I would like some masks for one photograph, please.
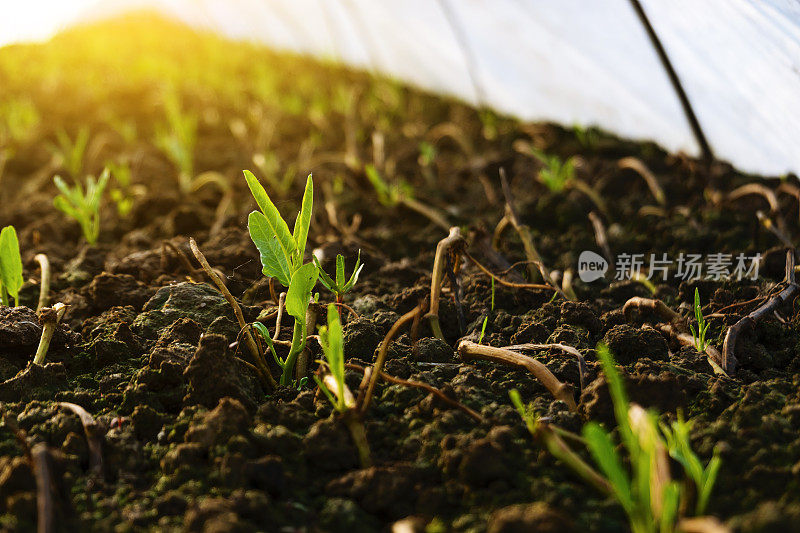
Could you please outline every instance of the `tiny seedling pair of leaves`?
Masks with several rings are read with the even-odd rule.
[[[319,271],[319,280],[329,291],[333,293],[339,298],[351,290],[357,281],[360,273],[364,265],[360,261],[360,255],[361,251],[359,250],[353,272],[348,280],[346,279],[345,268],[345,261],[343,255],[337,253],[335,280],[330,277],[323,269],[316,256],[312,256],[313,261]]]
[[[22,266],[18,240],[15,228],[12,226],[7,226],[0,231],[0,295],[3,305],[10,305],[9,296],[14,299],[15,305],[19,305],[19,291],[23,283]]]
[[[110,170],[106,167],[97,181],[93,176],[87,176],[85,189],[77,182],[72,188],[59,176],[54,177],[54,183],[61,193],[54,200],[54,206],[68,216],[74,219],[80,224],[84,237],[89,244],[95,244],[99,236],[100,224],[100,205],[103,194],[110,178]]]
[[[293,276],[302,266],[313,208],[313,186],[312,175],[308,176],[300,212],[298,213],[292,233],[264,188],[250,171],[245,170],[244,174],[248,185],[261,211],[253,211],[248,217],[248,227],[251,238],[259,251],[264,275],[275,278],[286,287],[291,287]]]
[[[413,188],[407,183],[403,181],[396,185],[391,185],[386,182],[372,163],[365,165],[365,174],[373,187],[381,204],[388,207],[393,207],[400,203],[405,198],[413,198]]]

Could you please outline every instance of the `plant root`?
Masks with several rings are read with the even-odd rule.
[[[463,361],[481,360],[502,363],[525,368],[537,378],[551,393],[557,399],[564,402],[573,412],[577,412],[577,407],[572,390],[570,385],[559,381],[545,365],[533,358],[516,352],[506,348],[498,348],[482,345],[463,339],[458,345],[458,352]]]

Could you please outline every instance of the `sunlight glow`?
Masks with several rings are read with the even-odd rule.
[[[88,7],[97,2],[97,0],[37,0],[15,1],[3,1],[0,10],[0,46],[17,42],[35,41],[47,39],[84,13]]]

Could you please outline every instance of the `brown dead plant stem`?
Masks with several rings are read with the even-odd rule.
[[[424,317],[429,320],[433,332],[436,337],[444,341],[439,320],[439,306],[447,254],[452,253],[457,256],[462,252],[465,246],[465,242],[459,227],[451,227],[449,231],[449,235],[437,244],[432,274],[429,311]],[[457,260],[452,262],[455,266],[458,262]]]
[[[201,265],[203,269],[212,280],[231,306],[238,323],[245,336],[246,343],[260,373],[261,380],[269,387],[273,389],[277,387],[277,383],[271,374],[267,365],[263,354],[259,349],[256,343],[249,326],[244,318],[241,308],[221,278],[211,267],[204,255],[200,250],[195,240],[190,238],[190,246],[193,253]]]
[[[735,371],[736,362],[735,351],[737,339],[742,330],[752,328],[758,320],[774,311],[782,304],[794,296],[800,288],[795,280],[795,249],[789,249],[786,254],[786,270],[784,282],[786,286],[778,293],[773,296],[758,308],[750,313],[728,329],[723,345],[722,358],[726,365],[722,367],[731,372]]]
[[[574,397],[572,387],[568,384],[560,382],[545,365],[533,358],[516,352],[506,348],[497,348],[479,344],[463,339],[459,344],[458,349],[459,356],[465,361],[481,360],[505,364],[524,368],[536,377],[552,394],[555,398],[565,403],[574,412],[578,411]]]

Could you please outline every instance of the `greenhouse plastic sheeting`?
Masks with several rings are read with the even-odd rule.
[[[115,15],[128,10],[148,7],[183,21],[233,38],[253,40],[275,47],[334,59],[514,115],[525,120],[547,120],[567,124],[596,125],[625,137],[654,140],[666,148],[698,155],[699,149],[674,90],[640,20],[627,0],[97,0],[76,0],[62,4],[45,22],[39,14],[26,35],[23,21],[0,23],[0,42],[45,36],[69,23]],[[640,0],[678,75],[714,153],[744,170],[773,175],[800,171],[800,0]],[[38,0],[31,0],[21,8],[0,8],[21,11],[35,6]]]

